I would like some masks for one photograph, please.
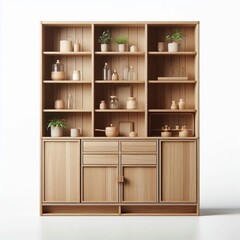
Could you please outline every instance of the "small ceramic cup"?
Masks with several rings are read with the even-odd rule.
[[[71,128],[70,131],[70,136],[73,137],[79,137],[80,135],[80,129],[76,128]]]
[[[158,51],[161,52],[165,51],[165,42],[158,42]]]

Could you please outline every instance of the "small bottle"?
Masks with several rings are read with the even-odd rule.
[[[80,50],[80,45],[78,40],[78,38],[74,44],[74,52],[79,52]]]
[[[174,110],[178,109],[176,102],[176,101],[173,100],[172,102],[171,109]]]
[[[108,80],[108,75],[109,69],[108,64],[106,61],[103,69],[103,80]]]
[[[110,67],[108,70],[107,76],[107,80],[111,80],[112,79],[112,75]]]
[[[180,110],[184,109],[185,107],[185,103],[184,99],[179,99],[179,101],[178,105]]]
[[[128,80],[132,81],[135,80],[135,72],[133,66],[130,66],[130,68],[128,74]]]
[[[69,109],[73,109],[73,98],[71,94],[68,95],[67,104],[67,108]]]
[[[129,71],[127,64],[126,65],[126,60],[124,59],[123,73],[123,80],[128,80],[128,69]]]
[[[101,110],[106,109],[106,103],[103,99],[100,103],[99,107]]]
[[[112,80],[118,80],[119,78],[119,76],[116,69],[114,69],[112,76]]]

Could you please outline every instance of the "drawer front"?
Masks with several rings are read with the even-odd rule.
[[[86,154],[84,155],[83,156],[83,164],[98,165],[118,164],[118,155],[108,154],[110,155],[101,155],[97,154],[91,155]]]
[[[157,164],[157,156],[155,155],[148,155],[143,154],[139,155],[122,155],[122,164],[128,165],[129,164],[141,164],[145,165],[150,164]]]
[[[83,151],[86,152],[118,152],[118,142],[116,141],[83,141]]]
[[[124,141],[121,144],[121,148],[122,152],[156,152],[157,150],[157,141]]]

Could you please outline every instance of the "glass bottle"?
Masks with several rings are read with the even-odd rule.
[[[114,69],[112,76],[112,80],[118,80],[119,78],[119,76],[116,69]]]
[[[110,104],[109,105],[110,109],[118,109],[119,107],[119,100],[117,96],[110,96]]]
[[[103,80],[108,80],[108,75],[109,69],[108,64],[106,61],[105,64],[103,68]]]
[[[126,59],[124,59],[123,72],[123,80],[128,80],[128,67],[126,63]]]
[[[133,66],[130,66],[130,68],[128,74],[128,80],[132,81],[135,80],[135,72]]]
[[[67,103],[67,108],[69,109],[73,109],[73,97],[70,93],[68,96]]]
[[[180,110],[184,109],[185,107],[185,103],[184,99],[179,99],[179,101],[178,105]]]

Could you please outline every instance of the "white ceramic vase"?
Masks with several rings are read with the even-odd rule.
[[[63,135],[63,129],[59,127],[51,127],[51,137],[62,137]]]
[[[175,101],[172,101],[171,110],[175,110],[178,109],[177,105]]]
[[[118,44],[119,50],[119,52],[125,52],[125,44]]]
[[[176,42],[171,42],[173,43],[168,43],[168,52],[178,52],[178,43]]]
[[[107,52],[109,49],[109,45],[107,44],[101,44],[101,52]]]

